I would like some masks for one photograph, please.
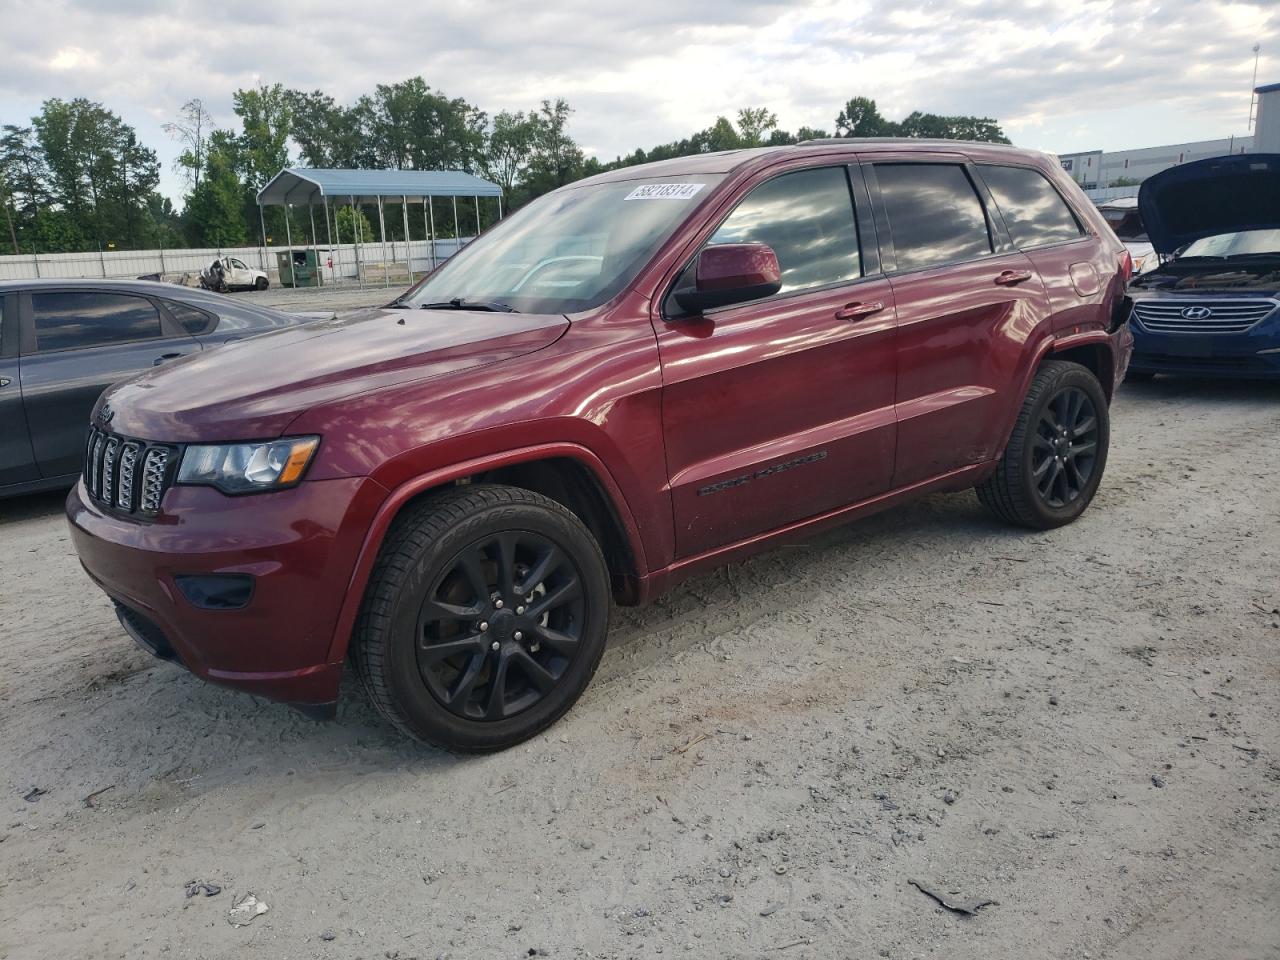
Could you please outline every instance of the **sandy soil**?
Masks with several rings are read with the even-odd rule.
[[[1016,533],[987,518],[971,493],[932,499],[697,580],[648,609],[619,611],[601,672],[581,703],[545,736],[497,757],[457,758],[399,740],[350,689],[336,723],[316,724],[280,706],[202,684],[136,650],[71,554],[57,496],[0,504],[0,957],[515,958],[519,957],[1048,958],[1271,958],[1280,956],[1280,387],[1162,382],[1124,388],[1116,405],[1112,461],[1097,502],[1077,525],[1047,534]],[[996,901],[967,918],[940,908],[909,880],[958,899]],[[244,928],[228,924],[231,903],[251,891],[270,907]],[[190,879],[220,884],[219,895],[184,897]]]

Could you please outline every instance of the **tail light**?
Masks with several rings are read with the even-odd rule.
[[[1127,284],[1132,277],[1134,268],[1133,258],[1127,247],[1121,255],[1119,261],[1119,265],[1123,281]]]

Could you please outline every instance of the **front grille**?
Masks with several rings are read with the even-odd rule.
[[[1185,299],[1154,299],[1137,301],[1134,306],[1134,316],[1143,328],[1155,333],[1187,333],[1232,334],[1246,332],[1273,312],[1280,303],[1270,299],[1221,299],[1217,300]]]
[[[86,489],[93,500],[120,511],[144,515],[154,515],[158,512],[163,495],[173,481],[171,466],[175,461],[173,447],[117,436],[92,426],[86,445],[86,460],[83,473]]]

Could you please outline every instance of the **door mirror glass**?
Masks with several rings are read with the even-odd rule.
[[[761,243],[740,243],[710,246],[703,249],[695,262],[692,285],[674,291],[674,296],[681,309],[690,314],[700,313],[704,310],[768,297],[781,289],[781,272],[776,254],[769,245]]]

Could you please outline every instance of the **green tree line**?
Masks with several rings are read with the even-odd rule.
[[[183,179],[184,195],[181,211],[157,191],[161,171],[156,151],[140,143],[135,130],[104,105],[85,98],[47,100],[28,124],[5,124],[0,130],[0,197],[6,254],[152,248],[237,246],[261,242],[256,192],[285,166],[466,170],[501,185],[508,211],[562,185],[605,170],[703,152],[794,143],[828,137],[931,137],[1008,142],[995,119],[914,112],[898,122],[882,117],[873,99],[854,97],[835,116],[832,131],[803,127],[792,133],[780,128],[775,113],[758,107],[740,109],[734,121],[722,116],[708,127],[678,141],[635,150],[608,162],[586,155],[567,130],[573,110],[564,99],[546,100],[526,111],[489,113],[414,78],[383,85],[345,105],[321,90],[303,91],[276,84],[234,91],[232,99],[236,128],[217,127],[201,99],[191,99],[164,129],[180,148],[174,167]],[[357,231],[372,240],[371,208],[344,209],[335,220],[344,241]],[[461,217],[463,234],[471,232],[478,214],[485,226],[497,216],[497,206],[488,201]],[[295,211],[289,226],[295,239],[320,241],[326,234],[310,238],[310,218]],[[266,234],[283,239],[285,211],[277,207],[266,210]],[[403,217],[397,207],[386,212],[387,237],[403,240]],[[437,235],[453,235],[452,216],[437,216]],[[426,234],[417,211],[409,221],[412,239]]]

